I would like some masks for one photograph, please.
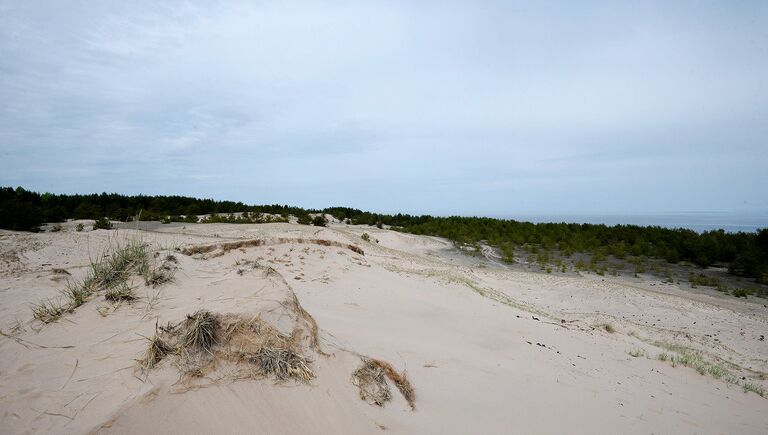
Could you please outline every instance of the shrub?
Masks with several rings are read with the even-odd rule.
[[[363,233],[361,237],[361,239],[367,242],[370,242],[370,237],[368,233]]]
[[[84,229],[84,225],[82,223],[78,223],[76,227],[76,231],[78,232],[82,232]]]
[[[733,295],[737,297],[741,297],[746,298],[749,294],[749,292],[747,290],[743,289],[736,289],[733,291]]]
[[[325,227],[327,224],[327,219],[322,215],[316,215],[312,220],[312,224],[315,226]]]
[[[108,229],[106,230],[112,229],[112,225],[110,221],[105,217],[102,217],[94,222],[93,227],[94,230],[101,229]]]

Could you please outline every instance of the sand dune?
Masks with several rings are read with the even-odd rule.
[[[763,304],[694,294],[650,280],[550,275],[504,269],[480,258],[461,255],[446,240],[398,233],[382,229],[334,224],[327,228],[287,224],[234,225],[210,224],[161,226],[155,231],[120,230],[75,232],[73,223],[60,232],[34,234],[0,231],[0,353],[0,411],[3,433],[436,433],[768,433],[768,400],[734,383],[749,383],[756,389],[767,387],[768,357],[768,309]],[[157,326],[180,322],[199,309],[224,315],[255,316],[287,337],[293,335],[297,348],[309,358],[314,376],[307,384],[291,379],[281,381],[263,371],[244,377],[248,362],[212,361],[198,377],[185,374],[172,354],[150,370],[142,370],[139,363]],[[58,296],[68,281],[84,277],[91,262],[128,240],[141,240],[162,258],[172,254],[177,269],[173,281],[153,288],[137,277],[131,280],[138,300],[113,304],[98,294],[54,323],[43,324],[31,318],[30,304]],[[392,400],[379,407],[363,400],[351,376],[367,357],[383,360],[405,373],[415,389],[415,410],[389,379]],[[672,356],[681,351],[695,353],[711,367],[718,366],[734,377],[731,382],[656,358],[662,352]],[[361,240],[363,232],[371,234],[371,243]]]

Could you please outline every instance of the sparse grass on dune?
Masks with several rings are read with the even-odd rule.
[[[761,385],[747,381],[743,381],[740,385],[742,386],[744,392],[753,392],[758,395],[762,397],[766,397],[767,392],[765,388]]]
[[[67,284],[67,286],[63,293],[65,297],[69,300],[69,308],[73,309],[81,305],[86,302],[91,293],[88,288],[77,284],[70,281]]]
[[[655,345],[663,348],[670,352],[661,352],[656,356],[659,361],[669,362],[673,367],[680,365],[687,367],[692,368],[702,375],[708,375],[714,378],[722,380],[729,384],[737,385],[742,387],[745,393],[749,391],[754,392],[762,397],[766,396],[766,390],[760,385],[739,377],[735,375],[723,365],[707,360],[702,352],[697,351],[676,343],[660,342],[656,342]]]
[[[80,281],[68,281],[67,286],[63,291],[64,301],[44,300],[32,307],[34,318],[44,323],[50,323],[59,319],[66,313],[71,312],[88,301],[93,294],[103,291],[106,300],[113,302],[128,301],[136,299],[132,286],[127,282],[132,276],[139,275],[143,277],[146,285],[155,287],[172,280],[176,269],[176,258],[170,255],[158,263],[151,258],[149,248],[147,244],[137,240],[130,240],[125,243],[103,253],[99,260],[91,262],[90,267],[85,276]]]

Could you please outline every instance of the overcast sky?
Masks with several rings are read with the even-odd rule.
[[[21,185],[34,190],[64,193],[108,192],[188,195],[257,203],[284,203],[313,207],[345,205],[382,212],[507,215],[545,213],[652,213],[674,211],[718,211],[765,212],[768,208],[768,2],[657,2],[369,1],[158,2],[122,1],[14,1],[0,1],[0,185]]]

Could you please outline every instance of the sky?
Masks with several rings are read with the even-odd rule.
[[[547,214],[653,213],[706,211],[768,214],[768,2],[724,1],[669,2],[477,1],[205,1],[171,2],[141,1],[0,1],[0,184],[60,193],[176,194],[256,203],[281,203],[307,207],[350,206],[371,211],[504,216]]]

